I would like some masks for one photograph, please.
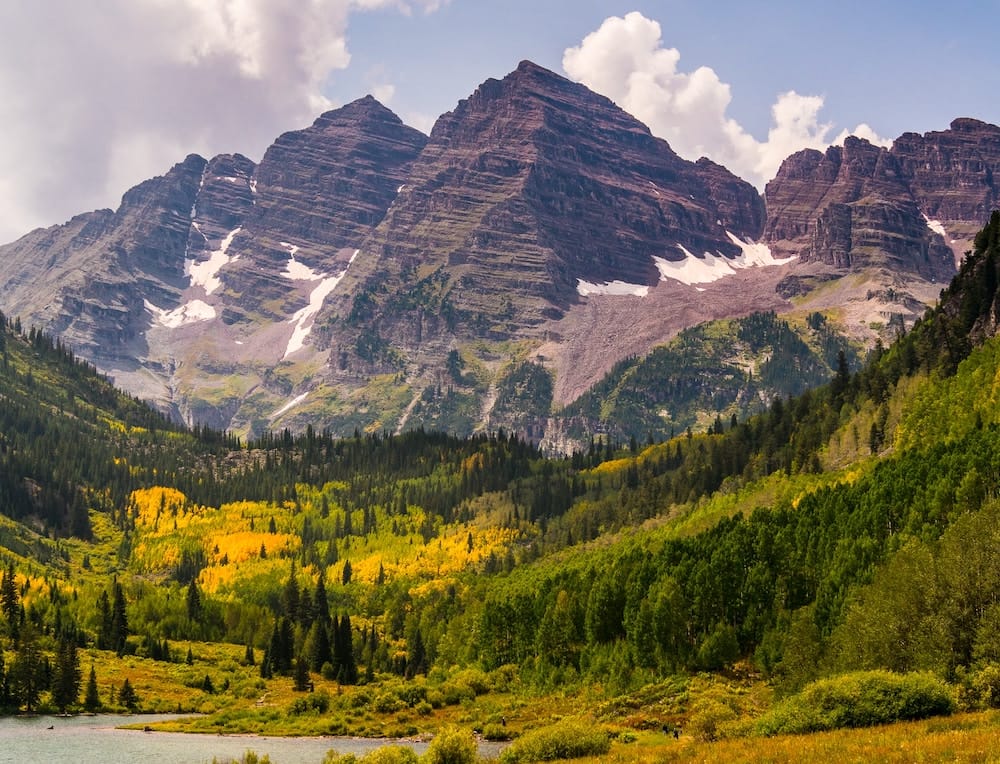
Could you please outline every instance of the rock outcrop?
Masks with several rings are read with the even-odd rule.
[[[855,137],[848,137],[843,146],[831,147],[824,153],[814,150],[801,151],[786,159],[775,178],[767,184],[765,194],[768,212],[765,239],[774,250],[784,254],[797,254],[803,263],[818,262],[840,269],[889,268],[896,272],[910,272],[930,280],[946,280],[955,272],[954,257],[941,234],[931,229],[910,189],[909,180],[898,159],[887,150]]]

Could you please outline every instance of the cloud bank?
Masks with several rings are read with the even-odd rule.
[[[43,1],[5,3],[0,12],[0,212],[0,242],[7,242],[37,226],[61,222],[76,213],[107,206],[116,207],[122,192],[139,181],[161,173],[192,151],[208,156],[237,150],[256,159],[279,132],[308,125],[329,104],[322,94],[327,77],[350,63],[346,34],[350,14],[384,8],[403,13],[435,11],[441,0],[109,0],[93,3]]]
[[[792,153],[805,148],[825,148],[852,133],[884,146],[890,144],[865,123],[830,140],[833,124],[819,121],[824,98],[789,92],[780,94],[771,109],[772,124],[765,141],[758,140],[726,113],[732,98],[730,89],[709,66],[687,73],[679,70],[680,51],[663,45],[660,24],[635,11],[623,17],[610,17],[578,46],[565,50],[562,67],[571,78],[608,97],[649,126],[654,134],[665,139],[678,154],[692,160],[706,155],[760,188],[775,175],[782,160]]]

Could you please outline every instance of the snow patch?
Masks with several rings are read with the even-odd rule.
[[[271,419],[274,419],[280,416],[299,404],[308,396],[308,391],[291,399],[278,409],[271,415]]]
[[[577,291],[581,296],[600,295],[606,295],[623,296],[628,295],[640,297],[646,297],[650,287],[643,285],[632,284],[618,280],[601,284],[591,283],[578,278],[577,281]]]
[[[173,310],[169,311],[159,308],[148,301],[144,299],[144,305],[153,315],[157,323],[168,328],[177,328],[184,325],[213,319],[217,316],[215,308],[201,300],[195,299]]]
[[[943,238],[947,240],[947,233],[943,225],[940,221],[930,219],[927,215],[922,215],[928,228],[933,232],[938,234]]]
[[[220,270],[226,265],[237,260],[239,256],[227,256],[227,251],[236,235],[241,232],[241,225],[229,233],[222,241],[219,249],[212,252],[208,260],[201,262],[196,262],[192,260],[187,260],[187,271],[192,286],[198,285],[204,288],[206,295],[210,295],[221,286],[221,280],[217,277]]]
[[[661,276],[661,280],[672,279],[688,285],[710,283],[735,274],[737,270],[753,267],[764,267],[782,265],[794,260],[795,256],[784,258],[775,258],[767,245],[743,239],[726,230],[728,238],[742,250],[740,255],[731,259],[720,254],[704,253],[703,257],[698,257],[678,242],[677,247],[686,257],[681,261],[671,261],[654,255],[653,259]]]
[[[293,331],[287,345],[283,358],[287,358],[291,354],[301,349],[312,328],[312,319],[320,311],[327,296],[332,293],[345,275],[357,256],[360,250],[355,250],[350,259],[347,267],[337,275],[328,277],[324,274],[316,274],[308,280],[321,282],[310,293],[309,304],[294,313],[290,321],[293,325]],[[299,264],[303,268],[307,267]]]
[[[308,266],[296,260],[295,257],[300,248],[296,245],[285,242],[278,243],[289,251],[289,260],[284,270],[280,275],[285,278],[292,280],[314,281],[323,278],[324,274],[318,273]]]

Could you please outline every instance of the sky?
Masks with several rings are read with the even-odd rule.
[[[320,113],[371,93],[411,125],[429,133],[435,119],[489,78],[502,78],[526,58],[597,90],[643,121],[686,159],[708,156],[763,189],[786,155],[806,147],[824,148],[850,132],[886,145],[903,132],[942,130],[960,115],[1000,123],[1000,47],[994,39],[1000,0],[954,0],[946,5],[899,0],[830,3],[667,0],[212,0],[12,0],[0,6],[0,242],[8,242],[36,227],[62,223],[77,213],[116,206],[127,188],[165,171],[188,154],[242,153],[257,161],[279,133],[308,126]]]

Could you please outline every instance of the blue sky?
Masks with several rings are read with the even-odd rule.
[[[821,148],[850,131],[885,143],[905,131],[941,130],[959,115],[1000,122],[1000,46],[995,42],[1000,0],[956,0],[946,5],[898,1],[833,3],[568,0],[140,0],[105,0],[99,5],[66,0],[41,0],[0,6],[0,224],[0,241],[8,241],[35,226],[61,223],[75,213],[116,205],[127,187],[166,170],[189,153],[241,152],[256,160],[279,133],[307,125],[322,111],[372,92],[409,123],[424,130],[489,77],[501,78],[525,58],[586,83],[634,113],[688,159],[705,153],[762,188],[786,154],[810,144]]]
[[[394,83],[393,107],[400,113],[440,114],[488,77],[500,77],[526,58],[561,73],[563,50],[576,45],[607,18],[637,11],[661,24],[665,46],[679,49],[681,68],[687,71],[708,65],[732,88],[731,115],[761,139],[770,125],[770,107],[778,94],[790,90],[824,97],[826,116],[841,128],[867,122],[881,134],[892,138],[903,132],[944,129],[955,116],[975,116],[992,122],[1000,118],[995,93],[1000,92],[1000,48],[987,30],[1000,22],[1000,2],[959,0],[951,3],[887,2],[846,3],[693,1],[621,2],[602,0],[455,0],[434,12],[406,17],[388,10],[359,14],[350,21],[351,67],[333,76],[327,91],[337,101],[350,100],[380,82]]]

